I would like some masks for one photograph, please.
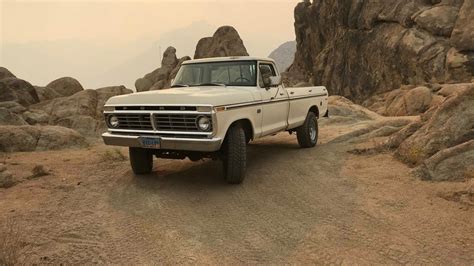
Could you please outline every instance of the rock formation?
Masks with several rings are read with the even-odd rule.
[[[408,86],[403,86],[399,89],[394,90],[386,93],[373,96],[364,102],[363,105],[380,114],[388,116],[403,116],[418,115],[423,113],[433,106],[436,106],[443,101],[445,97],[435,91],[441,89],[440,85],[417,86],[413,85]]]
[[[50,89],[54,92],[62,97],[70,96],[76,93],[84,90],[84,89],[80,83],[80,82],[73,78],[69,77],[64,77],[55,80],[49,83],[49,84],[45,87]]]
[[[3,152],[32,151],[61,149],[75,147],[86,147],[87,143],[84,137],[74,130],[62,127],[54,126],[0,126],[0,151]]]
[[[460,179],[474,173],[472,161],[474,154],[474,147],[472,143],[474,135],[474,95],[474,84],[453,85],[443,88],[438,92],[447,98],[440,104],[429,109],[426,113],[421,116],[421,121],[413,123],[391,137],[388,143],[391,148],[396,148],[396,153],[399,158],[412,165],[418,166],[417,173],[425,179],[435,179],[439,180],[448,179]]]
[[[133,92],[123,86],[117,86],[115,87],[108,87],[95,90],[84,90],[70,96],[58,98],[30,106],[30,112],[25,114],[26,119],[31,121],[32,124],[40,123],[47,118],[47,124],[62,126],[76,130],[82,134],[88,136],[95,136],[105,129],[105,125],[102,112],[104,104],[110,97],[125,94]]]
[[[281,45],[271,53],[268,57],[274,59],[277,66],[280,71],[281,72],[282,72],[286,71],[289,66],[293,63],[295,55],[296,49],[296,41],[288,41],[290,42],[286,42]]]
[[[191,58],[187,56],[183,57],[178,60],[176,53],[176,49],[173,47],[168,47],[165,51],[162,58],[161,67],[146,75],[142,78],[138,79],[135,83],[135,85],[137,92],[152,90],[157,90],[167,88],[169,88],[171,84],[171,80],[175,77],[179,68],[183,62]]]
[[[249,55],[247,51],[239,34],[236,29],[230,26],[223,26],[218,28],[212,37],[208,37],[200,39],[197,45],[195,50],[194,59],[207,58],[214,57],[237,56],[247,56]]]
[[[133,92],[123,86],[108,87],[95,90],[84,90],[81,84],[75,79],[68,77],[58,79],[52,82],[45,87],[35,87],[23,80],[16,78],[7,68],[0,68],[0,95],[0,134],[3,134],[0,143],[0,151],[22,151],[42,149],[54,149],[59,148],[63,145],[69,146],[65,143],[69,137],[73,138],[72,147],[83,141],[74,141],[80,136],[95,137],[106,129],[102,113],[104,104],[110,97]],[[42,143],[54,138],[58,140],[51,140],[50,144]],[[25,137],[29,141],[22,142],[21,137]],[[33,140],[37,141],[32,144]]]
[[[225,56],[243,56],[248,54],[238,33],[233,27],[227,26],[222,26],[214,33],[213,37],[207,37],[200,40],[197,45],[194,58],[196,59],[203,58]],[[174,79],[180,67],[183,62],[191,59],[188,55],[178,59],[176,55],[176,49],[173,47],[168,47],[163,54],[163,58],[161,63],[161,67],[146,75],[142,78],[136,80],[135,85],[137,92],[152,90],[159,90],[171,87],[171,80]]]
[[[24,106],[28,106],[39,102],[39,99],[34,87],[26,81],[13,77],[8,77],[0,80],[0,102],[11,101],[16,102]]]
[[[0,80],[4,79],[5,78],[16,78],[15,75],[14,75],[7,69],[3,67],[0,67]]]
[[[330,93],[345,96],[360,103],[376,93],[385,92],[399,88],[403,85],[423,85],[427,83],[450,83],[471,82],[474,71],[474,34],[473,1],[452,0],[434,1],[404,0],[376,0],[372,1],[342,0],[327,1],[315,0],[300,2],[294,10],[297,47],[295,59],[287,74],[290,84],[304,81],[327,86]]]

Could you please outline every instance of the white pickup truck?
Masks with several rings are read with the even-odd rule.
[[[185,61],[173,81],[171,89],[137,93],[113,97],[105,103],[104,114],[108,131],[102,135],[105,145],[128,146],[131,165],[133,172],[138,175],[151,173],[153,166],[153,157],[172,159],[188,159],[195,161],[205,158],[219,159],[223,161],[224,175],[227,182],[235,184],[243,182],[246,170],[246,146],[250,141],[285,131],[291,133],[296,132],[298,143],[303,148],[315,147],[318,137],[318,118],[328,115],[327,107],[328,93],[325,86],[286,88],[282,85],[281,78],[273,60],[265,58],[245,57],[225,57]]]

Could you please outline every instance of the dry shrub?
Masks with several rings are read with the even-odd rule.
[[[127,160],[127,157],[122,153],[120,149],[116,148],[111,148],[113,149],[108,149],[104,151],[104,152],[100,154],[101,161],[106,162],[123,161]]]
[[[12,219],[8,219],[0,225],[0,265],[16,265],[21,263],[19,260],[23,250],[24,246],[23,242],[20,240],[20,232],[19,228]]]
[[[32,170],[32,175],[26,178],[29,179],[33,179],[38,178],[44,176],[46,176],[50,174],[50,171],[43,165],[36,165]]]

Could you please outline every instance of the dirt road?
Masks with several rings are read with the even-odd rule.
[[[200,162],[155,160],[155,174],[139,178],[132,175],[127,161],[102,161],[104,150],[111,149],[101,145],[94,146],[87,150],[70,150],[55,152],[14,153],[6,160],[9,171],[20,177],[27,177],[35,164],[42,164],[53,171],[51,175],[25,181],[9,189],[0,189],[0,219],[13,221],[21,237],[21,261],[28,263],[170,263],[320,263],[457,264],[474,264],[474,210],[470,204],[460,201],[458,196],[466,187],[466,183],[432,183],[417,180],[409,175],[409,168],[394,159],[391,154],[353,155],[348,153],[356,144],[345,142],[333,144],[327,142],[339,131],[334,127],[322,127],[321,132],[321,144],[314,149],[298,149],[295,136],[283,134],[250,144],[247,178],[240,186],[227,185],[221,177],[221,166],[219,162],[208,161]]]

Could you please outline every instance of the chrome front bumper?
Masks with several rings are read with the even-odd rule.
[[[161,149],[166,150],[198,151],[207,152],[211,152],[219,150],[221,146],[222,142],[222,138],[203,139],[181,138],[174,138],[160,137],[161,141]],[[139,139],[141,136],[117,135],[119,134],[103,133],[102,137],[106,145],[118,146],[139,147],[143,147]]]

